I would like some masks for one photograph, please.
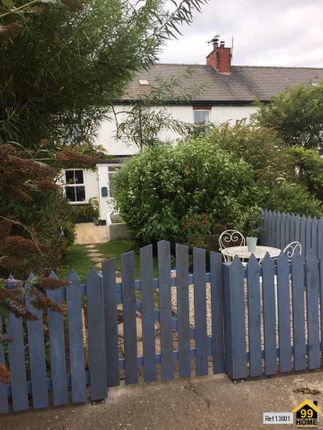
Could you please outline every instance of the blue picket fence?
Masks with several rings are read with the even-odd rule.
[[[38,316],[38,320],[27,323],[10,314],[8,321],[0,322],[0,331],[5,330],[13,339],[6,349],[0,344],[0,362],[7,363],[11,372],[11,385],[0,384],[0,413],[82,402],[107,398],[109,387],[118,386],[123,379],[126,384],[134,384],[140,381],[171,380],[176,376],[185,377],[225,371],[234,379],[320,367],[322,349],[323,305],[323,254],[320,260],[310,251],[306,260],[298,254],[290,262],[284,254],[274,261],[267,255],[260,265],[252,256],[245,268],[237,257],[232,264],[223,263],[221,254],[193,247],[191,253],[187,246],[176,244],[175,263],[171,264],[170,242],[162,241],[157,244],[158,262],[158,277],[154,278],[153,249],[152,244],[140,249],[140,280],[135,280],[135,256],[133,251],[122,255],[121,283],[116,276],[115,258],[105,261],[101,271],[91,270],[84,285],[73,271],[69,274],[70,285],[47,293],[50,298],[63,305],[64,313],[49,312],[45,315],[28,303],[28,307]],[[171,275],[176,268],[176,277]]]
[[[286,255],[282,253],[275,262],[267,255],[260,266],[254,255],[250,258],[245,268],[237,257],[232,264],[225,264],[223,268],[224,314],[225,332],[226,371],[234,380],[250,376],[273,375],[279,373],[320,368],[323,349],[322,337],[323,317],[323,255],[319,261],[311,250],[306,259],[301,255],[297,254],[289,261]]]
[[[262,244],[282,249],[291,242],[298,241],[302,244],[303,254],[306,255],[311,250],[317,258],[318,258],[323,250],[323,218],[318,219],[309,217],[295,215],[286,213],[274,212],[263,210],[263,225]]]
[[[72,285],[47,293],[49,297],[59,303],[66,303],[64,314],[49,311],[47,316],[29,306],[39,319],[26,323],[10,314],[7,330],[13,338],[6,353],[0,345],[0,362],[8,363],[11,373],[11,384],[7,386],[0,384],[0,412],[19,411],[28,409],[84,402],[88,399],[93,401],[106,398],[109,387],[119,385],[122,379],[127,384],[135,384],[141,377],[144,381],[171,380],[177,373],[183,377],[208,374],[211,366],[213,373],[224,372],[222,289],[222,259],[220,254],[212,252],[209,257],[210,271],[206,273],[206,250],[194,248],[193,253],[193,273],[189,273],[189,250],[187,246],[176,244],[176,278],[172,278],[170,243],[163,241],[158,243],[158,278],[153,278],[153,247],[149,245],[140,250],[140,280],[135,280],[134,251],[122,255],[122,282],[116,282],[115,259],[104,261],[101,273],[92,269],[84,285],[73,271],[69,276]],[[193,296],[189,299],[189,285],[193,285]],[[191,314],[192,299],[194,303],[194,321]],[[209,324],[207,324],[207,307],[209,311]],[[142,328],[139,338],[136,330]],[[207,298],[207,285],[211,298]],[[213,303],[207,306],[207,300]],[[123,332],[120,336],[120,325]]]

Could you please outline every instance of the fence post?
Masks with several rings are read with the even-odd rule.
[[[224,317],[225,349],[225,365],[227,374],[233,379],[241,379],[247,376],[246,334],[245,323],[245,311],[244,288],[244,272],[242,264],[238,257],[235,258],[232,264],[223,264]]]

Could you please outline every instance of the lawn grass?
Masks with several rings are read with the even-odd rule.
[[[57,275],[61,278],[66,278],[72,268],[78,275],[81,281],[84,282],[88,274],[95,264],[90,258],[88,254],[89,252],[85,245],[73,245],[67,252],[66,263],[58,270]],[[134,260],[135,264],[135,275],[136,279],[140,279],[140,269],[139,250],[135,248],[135,247],[131,241],[121,240],[114,240],[107,242],[98,244],[91,250],[99,252],[105,259],[116,258],[116,276],[121,276],[121,254],[134,250],[135,252]],[[155,256],[153,261],[154,267],[154,276],[158,276],[157,258]]]
[[[93,268],[94,264],[88,255],[88,249],[83,245],[74,245],[67,251],[66,262],[59,270],[57,274],[59,278],[67,278],[69,271],[73,269],[77,274],[83,283],[91,269]]]
[[[99,252],[103,254],[105,258],[109,259],[115,257],[116,259],[116,270],[118,275],[122,274],[121,273],[121,254],[134,250],[135,252],[134,260],[135,270],[135,275],[136,279],[140,279],[140,267],[139,250],[135,248],[135,247],[131,241],[119,240],[113,240],[108,242],[102,243],[97,245],[96,248]],[[158,272],[157,265],[157,259],[158,258],[154,257],[153,266],[154,264],[154,276],[157,276]]]

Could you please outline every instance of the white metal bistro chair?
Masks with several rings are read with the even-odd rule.
[[[295,252],[299,252],[297,253],[302,254],[302,246],[300,242],[298,241],[294,241],[290,243],[284,248],[283,253],[289,258],[287,259],[292,259],[295,254]]]
[[[230,229],[223,232],[222,232],[219,238],[219,250],[221,251],[226,248],[233,246],[245,246],[246,242],[245,238],[242,234],[242,233],[237,230]],[[223,255],[225,262],[230,262],[231,258],[224,255]]]

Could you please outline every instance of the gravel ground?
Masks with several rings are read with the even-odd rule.
[[[206,286],[206,299],[207,321],[207,333],[210,337],[212,334],[212,330],[211,307],[211,287],[209,283]],[[191,327],[195,327],[195,319],[194,296],[194,286],[190,284],[189,289],[189,319]],[[172,310],[175,315],[177,315],[177,288],[172,286],[171,291],[171,298]]]

